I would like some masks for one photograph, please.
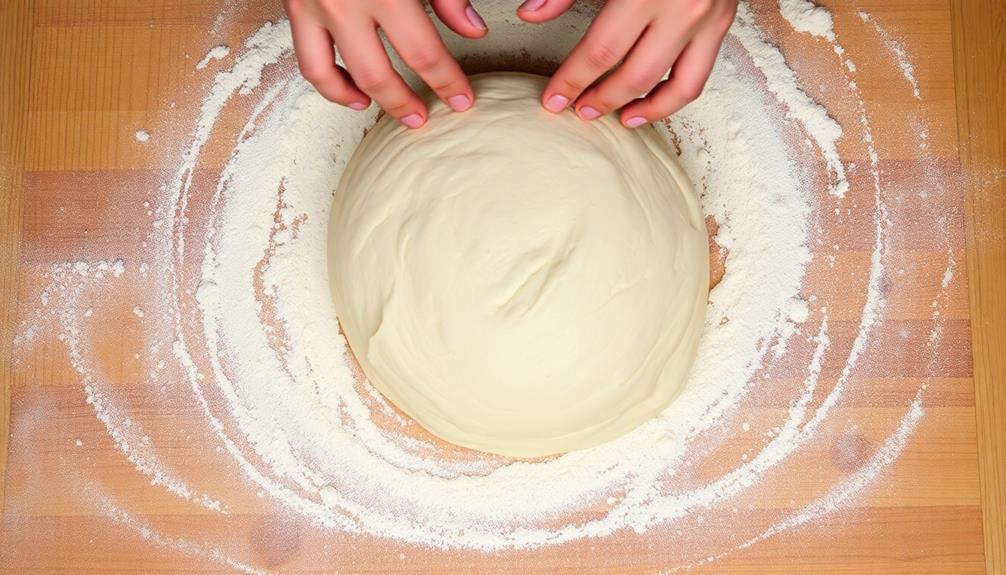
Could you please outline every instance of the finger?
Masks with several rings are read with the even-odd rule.
[[[487,32],[487,26],[485,22],[468,0],[432,0],[431,4],[434,11],[443,23],[459,35],[470,38],[482,38]]]
[[[723,35],[717,30],[709,30],[695,37],[691,43],[685,47],[673,68],[670,77],[656,86],[645,98],[638,99],[625,106],[620,115],[623,125],[632,128],[664,118],[678,111],[688,103],[699,97],[711,72],[717,56]]]
[[[344,69],[336,64],[333,41],[329,33],[312,19],[308,18],[294,10],[290,15],[294,47],[301,73],[318,91],[325,99],[360,110],[365,109],[370,105],[370,98],[357,87]]]
[[[447,49],[432,22],[419,2],[412,2],[396,7],[394,12],[382,17],[379,22],[390,42],[406,64],[418,74],[435,93],[455,111],[461,112],[470,108],[473,102],[473,91],[466,76],[455,59]]]
[[[673,20],[669,25],[659,26],[654,25],[647,29],[621,65],[610,75],[595,86],[588,89],[578,99],[575,104],[578,115],[583,119],[590,120],[612,111],[652,90],[665,76],[679,56],[693,33],[685,28],[681,20]]]
[[[409,128],[420,128],[426,121],[427,110],[425,105],[394,69],[374,26],[370,23],[348,23],[334,30],[335,41],[340,50],[347,69],[358,87],[372,98],[390,115]]]
[[[579,42],[549,81],[542,95],[542,102],[545,108],[552,112],[560,112],[573,101],[600,76],[619,62],[631,48],[647,24],[647,20],[634,13],[636,4],[629,2],[617,2],[606,5],[595,19]]]
[[[517,13],[520,18],[531,23],[541,23],[555,18],[567,11],[569,7],[573,4],[575,0],[526,0],[517,8]]]

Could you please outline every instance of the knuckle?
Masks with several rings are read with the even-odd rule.
[[[685,81],[678,85],[678,92],[684,100],[689,102],[697,99],[702,94],[704,87],[704,82],[698,81]]]
[[[694,17],[700,18],[710,14],[713,8],[713,0],[689,0],[688,5],[689,13]]]
[[[596,43],[588,48],[585,55],[587,61],[592,67],[607,70],[617,64],[620,59],[618,52],[613,47],[606,43]]]
[[[429,88],[438,94],[450,96],[466,92],[467,88],[462,83],[448,80],[436,81],[427,82]]]
[[[403,100],[393,100],[382,105],[382,108],[390,115],[396,118],[400,118],[413,112],[415,107],[407,98]]]
[[[617,99],[614,94],[599,90],[596,94],[593,95],[593,107],[599,110],[605,111],[618,108],[620,103]]]
[[[590,85],[586,83],[574,78],[564,80],[563,84],[567,87],[567,90],[563,91],[564,93],[571,94],[578,94],[583,92]]]
[[[344,92],[338,89],[328,89],[318,92],[326,99],[332,102],[342,105],[348,105],[349,101]]]
[[[568,95],[572,94],[574,95],[583,92],[588,86],[588,84],[575,77],[565,77],[560,79],[559,85],[563,86],[566,88],[555,90],[556,92]]]
[[[317,84],[322,82],[329,76],[329,72],[324,67],[313,64],[306,64],[302,62],[298,64],[301,75],[312,84]]]
[[[576,108],[582,104],[587,105],[599,110],[606,111],[619,107],[621,95],[618,85],[609,80],[584,92],[575,102]]]
[[[389,81],[390,75],[389,71],[382,68],[368,68],[354,72],[353,78],[357,86],[364,91],[370,91],[379,89],[385,87]]]
[[[407,63],[414,71],[422,73],[430,70],[436,66],[441,58],[439,52],[434,46],[424,45],[409,52],[405,58]]]
[[[664,71],[656,72],[653,70],[644,69],[642,70],[635,70],[627,73],[626,84],[631,90],[637,94],[642,94],[650,91],[653,87],[660,79]]]

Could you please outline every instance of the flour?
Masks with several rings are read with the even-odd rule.
[[[429,547],[431,553],[454,549],[515,553],[624,532],[643,540],[659,528],[709,532],[701,549],[667,549],[668,571],[704,564],[837,511],[870,486],[903,450],[923,413],[924,385],[905,406],[905,413],[863,465],[791,507],[727,534],[708,530],[705,517],[721,512],[744,515],[762,483],[779,474],[801,472],[793,457],[805,453],[860,382],[857,367],[884,325],[886,283],[900,281],[889,261],[893,225],[930,225],[939,215],[927,213],[921,222],[898,221],[887,201],[903,191],[885,189],[870,121],[856,84],[856,69],[834,33],[831,14],[805,0],[780,0],[780,12],[794,29],[821,38],[838,59],[838,85],[854,99],[855,120],[844,127],[804,92],[800,80],[762,30],[752,9],[743,3],[702,98],[657,127],[678,148],[725,254],[726,275],[711,293],[703,340],[686,390],[661,416],[609,444],[540,461],[517,461],[445,448],[424,437],[368,384],[356,378],[328,291],[325,244],[331,194],[351,153],[377,113],[334,108],[294,73],[288,22],[268,23],[254,33],[209,87],[173,176],[152,203],[149,261],[98,260],[56,264],[34,324],[54,319],[91,408],[119,452],[155,486],[214,514],[229,514],[227,502],[201,488],[199,478],[183,476],[158,449],[160,438],[124,407],[90,350],[91,322],[100,322],[104,307],[91,301],[93,294],[136,275],[154,283],[154,300],[124,304],[152,331],[142,347],[147,386],[190,407],[202,420],[206,451],[231,462],[248,490],[319,528]],[[476,47],[448,34],[447,44],[460,54],[526,60],[521,51],[557,57],[573,46],[590,9],[576,5],[570,17],[528,31],[509,17],[509,5],[482,11],[494,32]],[[846,247],[821,227],[825,213],[841,226],[865,211],[868,261],[847,286],[863,303],[852,318],[835,318],[840,303],[810,286],[816,256],[832,267]],[[106,498],[98,501],[107,516],[152,542],[247,572],[257,567],[200,544],[159,533]],[[929,328],[930,357],[937,351],[956,264],[949,247]],[[782,372],[793,382],[774,391],[779,413],[754,422],[745,408]],[[744,435],[745,450],[709,476],[696,473],[734,435]],[[846,166],[837,152],[843,138],[861,138],[868,162]],[[195,169],[213,145],[233,151],[219,173]],[[839,346],[838,320],[857,327],[851,341]],[[231,53],[221,45],[207,54],[197,69]],[[922,150],[929,130],[920,120],[917,132]],[[217,121],[225,115],[241,119],[231,129]],[[822,385],[826,364],[838,375]],[[863,179],[853,190],[846,171]],[[924,191],[936,197],[944,191],[934,184]]]
[[[913,97],[917,100],[921,99],[920,87],[915,74],[915,68],[903,44],[896,39],[867,13],[863,11],[858,11],[857,15],[864,22],[870,23],[888,51],[894,56],[900,70],[905,80],[911,86]]]
[[[836,40],[833,28],[833,22],[831,14],[827,9],[817,6],[809,0],[779,0],[780,13],[796,31],[810,34],[831,41]]]
[[[170,537],[161,534],[117,505],[111,498],[100,494],[90,493],[102,514],[118,524],[125,526],[142,539],[159,547],[170,549],[184,554],[214,561],[238,572],[250,575],[263,575],[269,572],[252,566],[232,558],[218,549],[181,538]],[[92,487],[86,492],[95,492],[98,488]]]
[[[87,327],[80,320],[92,316],[92,308],[83,308],[80,301],[83,295],[98,282],[111,278],[121,278],[125,272],[125,264],[120,260],[91,262],[79,260],[54,265],[50,273],[51,283],[46,289],[49,299],[59,302],[57,314],[62,330],[60,338],[67,346],[70,363],[80,376],[86,402],[93,408],[97,418],[103,425],[118,449],[138,471],[149,478],[151,485],[162,487],[179,497],[196,503],[212,511],[227,513],[223,505],[211,496],[197,493],[159,458],[151,446],[149,437],[118,407],[119,401],[113,391],[104,384],[104,378],[92,361],[87,345],[89,340]]]
[[[230,48],[224,45],[220,45],[209,50],[202,60],[197,63],[195,67],[198,70],[204,70],[213,60],[220,60],[226,57],[230,54]]]
[[[844,197],[849,187],[838,151],[837,144],[843,132],[842,128],[823,108],[812,101],[800,87],[794,72],[787,66],[781,52],[766,41],[754,23],[754,15],[746,4],[741,4],[738,9],[737,18],[731,32],[743,44],[758,68],[766,74],[766,83],[768,90],[788,104],[786,111],[787,116],[797,120],[805,127],[807,136],[815,142],[827,163],[832,180],[831,193],[838,198]]]

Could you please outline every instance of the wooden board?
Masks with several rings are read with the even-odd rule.
[[[43,478],[59,472],[75,437],[101,445],[103,432],[89,423],[94,417],[67,409],[59,412],[59,429],[28,449],[6,431],[12,414],[24,422],[33,404],[74,405],[80,380],[57,341],[41,347],[28,362],[13,366],[10,345],[25,310],[15,301],[18,294],[37,294],[47,258],[116,253],[140,240],[127,219],[107,217],[112,198],[102,195],[109,180],[124,188],[150,186],[163,162],[137,145],[132,133],[156,121],[167,123],[198,94],[185,89],[194,62],[216,43],[236,45],[248,31],[279,14],[277,4],[265,0],[234,8],[234,3],[190,0],[56,0],[29,2],[17,0],[0,4],[0,222],[4,226],[0,240],[0,376],[4,392],[0,466],[14,453],[19,465],[2,468],[3,531],[0,535],[0,567],[16,572],[221,571],[216,561],[185,556],[125,533],[77,502],[77,494],[45,492]],[[949,308],[951,334],[974,349],[974,378],[968,361],[956,361],[931,385],[941,391],[927,402],[927,415],[908,448],[876,489],[850,512],[780,536],[714,565],[710,572],[862,572],[891,573],[1004,572],[1003,526],[1006,401],[1003,392],[1006,272],[1004,262],[1003,179],[993,171],[1003,163],[1002,117],[1003,71],[1001,2],[888,1],[858,3],[915,52],[923,101],[940,130],[932,144],[939,162],[956,165],[958,145],[966,174],[990,177],[968,179],[968,281],[953,282],[957,302],[971,302]],[[329,547],[352,546],[371,561],[355,565],[358,572],[443,571],[420,549],[408,549],[409,563],[388,562],[379,542],[323,537],[291,529],[275,516],[254,515],[235,549],[267,569],[324,571]],[[117,496],[148,519],[177,526],[207,518],[190,506],[174,504],[172,496],[150,497],[147,481],[123,470],[118,451],[107,446],[89,452],[90,464],[118,488]],[[914,105],[903,92],[885,88],[899,81],[891,67],[864,67],[860,80],[870,110],[900,109]],[[597,554],[597,572],[653,572],[654,566],[638,564],[617,542],[601,553],[583,546],[567,552]],[[898,146],[896,125],[882,133],[896,157],[883,157],[883,169],[907,182],[918,163],[909,145]],[[836,26],[851,52],[866,53],[871,39],[857,32],[855,9],[835,2]],[[122,364],[121,381],[128,381],[133,368],[123,358],[134,334],[126,321],[100,345],[105,355]],[[895,293],[888,304],[901,322],[926,317],[926,302]],[[563,562],[513,563],[513,568],[535,573],[572,572]],[[229,10],[233,20],[224,39],[207,34],[220,10]],[[463,558],[455,572],[481,571],[500,565],[486,558]],[[879,399],[903,382],[878,377],[875,390]],[[883,412],[883,405],[865,399],[856,409]],[[805,490],[814,479],[793,478],[792,490]],[[905,256],[927,264],[921,253],[905,250]],[[69,206],[75,217],[61,216],[55,206]],[[785,508],[788,497],[780,487],[778,505]],[[785,50],[801,66],[794,45]],[[849,259],[868,257],[867,252],[849,252]],[[222,533],[223,526],[211,524],[209,533]],[[844,311],[854,317],[855,301]]]
[[[6,469],[7,443],[9,432],[10,396],[13,374],[12,367],[13,339],[17,323],[16,300],[16,288],[22,220],[21,185],[25,150],[28,134],[26,125],[31,57],[32,11],[24,3],[14,2],[0,6],[0,474]],[[3,511],[5,481],[0,481],[0,512]]]
[[[953,3],[953,18],[957,112],[961,163],[967,186],[967,255],[978,434],[987,573],[1006,573],[1006,180],[1002,171],[1006,165],[1006,28],[1006,3],[992,0],[974,2],[960,0]]]

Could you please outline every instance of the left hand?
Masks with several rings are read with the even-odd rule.
[[[737,0],[608,0],[582,38],[550,80],[542,96],[542,105],[551,112],[560,112],[572,103],[580,119],[592,120],[621,107],[620,120],[624,126],[632,128],[669,116],[700,95],[714,65],[721,43],[732,23],[737,7]],[[527,22],[538,23],[553,19],[567,10],[574,0],[527,0],[518,9],[518,16]],[[597,79],[614,67],[613,73],[595,85]],[[669,69],[671,73],[667,80],[661,81]]]

